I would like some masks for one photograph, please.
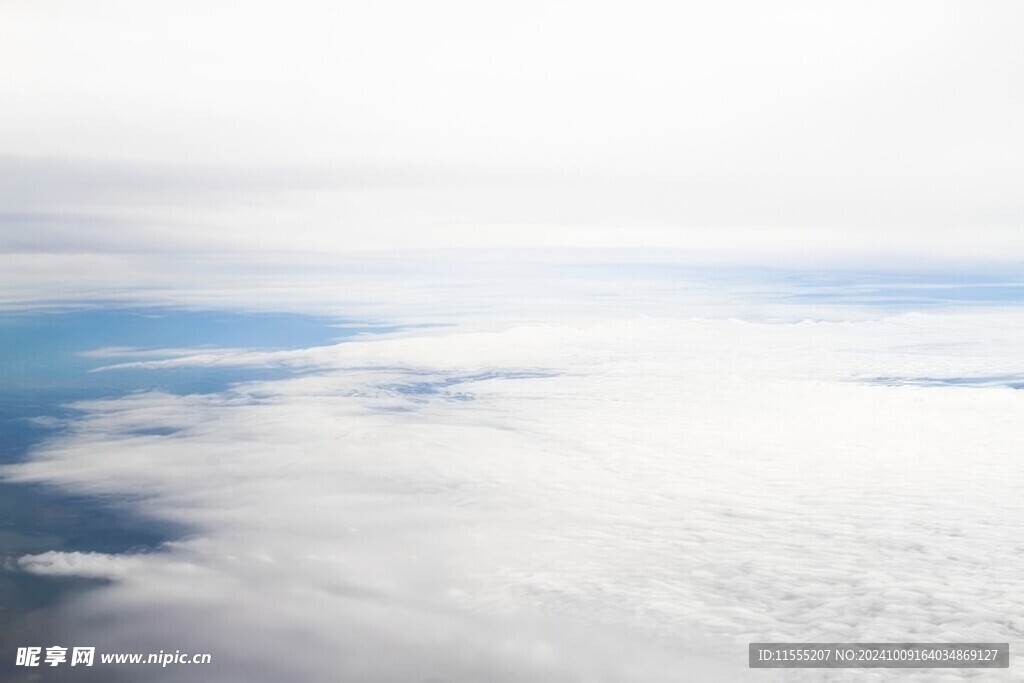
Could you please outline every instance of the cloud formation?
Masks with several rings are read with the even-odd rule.
[[[245,384],[223,394],[182,396],[154,393],[80,404],[87,417],[6,475],[18,481],[46,481],[93,494],[133,495],[143,512],[190,526],[195,532],[134,568],[131,578],[85,598],[71,609],[72,624],[117,617],[94,636],[121,649],[171,646],[213,652],[218,680],[277,680],[283,671],[316,681],[329,676],[363,680],[677,680],[683,670],[703,680],[744,680],[746,642],[753,640],[1021,640],[1014,557],[1019,532],[1020,391],[998,387],[880,386],[867,380],[896,372],[925,376],[1008,374],[1017,361],[1013,337],[1020,315],[946,313],[850,322],[759,323],[736,320],[620,320],[418,331],[299,352],[318,373],[285,381]],[[929,673],[918,680],[959,680],[957,673]],[[188,671],[167,671],[161,680],[187,680]]]
[[[38,554],[21,556],[18,560],[19,568],[29,573],[50,576],[71,576],[98,579],[122,579],[134,568],[141,564],[138,558],[91,552],[67,552],[50,551]]]
[[[1019,234],[1024,140],[1014,115],[1024,103],[1018,2],[864,2],[823,5],[806,1],[698,3],[529,2],[506,8],[450,0],[436,4],[299,1],[283,14],[275,3],[181,3],[160,7],[106,0],[82,8],[54,0],[4,3],[1,60],[14,65],[0,139],[8,191],[0,190],[0,236],[5,249],[79,250],[326,251],[397,248],[630,247],[676,248],[756,260],[856,256],[865,263],[883,254],[913,264],[921,257],[1021,262],[1024,250]]]

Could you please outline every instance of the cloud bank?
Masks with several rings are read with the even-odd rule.
[[[179,3],[158,7],[113,0],[91,3],[89,10],[56,0],[4,3],[0,59],[13,65],[0,132],[0,172],[11,179],[0,192],[0,245],[5,250],[69,253],[309,251],[533,247],[670,248],[746,262],[857,260],[1022,262],[1024,249],[1020,236],[1024,140],[1015,114],[1024,104],[1024,61],[1018,36],[1024,16],[1018,2],[914,1],[823,4],[805,1],[696,3],[528,2],[505,8],[451,0],[425,6],[405,0],[384,3],[300,1],[283,13],[277,3]]]
[[[5,476],[18,481],[46,481],[90,493],[136,497],[141,511],[191,526],[193,535],[133,562],[131,574],[69,607],[70,624],[105,623],[89,636],[119,651],[175,647],[213,653],[217,680],[344,680],[549,681],[745,680],[747,641],[1024,640],[1015,568],[1021,533],[1019,391],[1003,387],[885,386],[868,381],[879,376],[992,376],[1015,369],[1020,315],[943,313],[842,322],[767,323],[736,320],[606,320],[418,331],[299,352],[318,373],[296,379],[241,385],[223,394],[180,396],[155,393],[81,404],[87,417]],[[23,561],[43,572],[82,564],[82,558],[55,554]],[[961,672],[930,672],[906,680],[961,680]],[[166,669],[159,680],[189,680],[192,671]],[[822,680],[793,672],[786,680]]]

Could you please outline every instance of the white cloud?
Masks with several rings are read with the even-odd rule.
[[[23,556],[18,559],[18,566],[21,570],[34,574],[53,576],[72,576],[105,579],[122,579],[141,564],[140,558],[124,555],[114,555],[91,552],[67,552],[49,551],[44,553]]]
[[[232,349],[173,348],[141,348],[121,346],[108,346],[80,352],[76,355],[87,358],[147,358],[166,359],[194,355],[198,352],[209,351],[215,351],[221,353],[237,351]]]
[[[10,189],[2,194],[0,235],[6,248],[56,250],[345,251],[359,249],[555,246],[680,248],[757,261],[853,257],[869,264],[881,254],[912,264],[922,258],[1020,262],[1022,135],[1014,114],[1024,102],[1024,61],[1019,48],[1020,4],[1011,2],[747,2],[531,2],[505,7],[452,0],[433,4],[299,1],[283,12],[276,3],[178,3],[160,6],[105,0],[83,9],[60,2],[5,2],[0,56],[12,69],[0,140]]]
[[[137,496],[143,512],[191,525],[195,532],[134,572],[133,580],[94,594],[71,613],[85,624],[103,614],[117,626],[94,636],[116,649],[180,646],[214,653],[219,680],[278,680],[279,675],[383,680],[438,677],[442,680],[675,680],[692,666],[700,680],[744,680],[749,640],[1023,640],[1014,558],[1020,481],[1016,460],[1024,441],[1017,423],[1023,393],[1009,389],[875,385],[870,378],[1009,374],[1017,369],[1020,316],[1001,313],[907,315],[857,322],[772,324],[735,320],[605,320],[428,330],[304,351],[318,374],[205,396],[140,395],[79,405],[87,413],[74,432],[37,452],[33,461],[5,471],[13,480],[55,482],[79,492]],[[171,436],[138,435],[138,426],[175,428]],[[907,680],[945,680],[932,671]]]
[[[363,320],[435,324],[463,320],[469,315],[488,320],[531,319],[569,315],[608,315],[610,311],[716,313],[729,304],[731,292],[710,289],[698,276],[681,269],[678,278],[665,282],[661,274],[626,265],[618,274],[608,264],[623,259],[655,264],[659,254],[622,252],[606,255],[542,250],[510,253],[482,252],[405,251],[342,257],[310,253],[267,255],[208,254],[179,257],[161,253],[139,255],[18,253],[0,257],[0,307],[7,309],[83,300],[199,308],[294,311]],[[588,272],[588,268],[604,269],[597,273]]]

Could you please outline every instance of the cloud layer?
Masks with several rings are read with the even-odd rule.
[[[1020,262],[1024,141],[1015,114],[1024,103],[1024,60],[1017,35],[1024,17],[1018,2],[913,1],[822,4],[802,1],[698,3],[528,2],[505,8],[451,0],[434,4],[298,1],[283,14],[276,3],[179,3],[160,7],[105,0],[84,11],[70,3],[51,0],[4,3],[1,59],[13,65],[0,134],[0,169],[13,180],[0,193],[0,243],[6,249],[252,251],[544,246],[680,248],[754,260],[856,256],[864,263],[884,254],[914,264],[916,255]]]
[[[741,680],[746,674],[745,643],[752,640],[1021,640],[1014,564],[1021,533],[1019,391],[996,387],[883,386],[866,381],[885,375],[939,376],[1007,374],[1016,362],[1013,340],[1022,320],[1005,314],[901,316],[866,322],[773,324],[725,320],[641,320],[522,325],[500,329],[429,330],[301,352],[318,374],[205,396],[146,394],[84,404],[86,419],[7,475],[17,480],[55,482],[81,492],[137,496],[141,511],[191,525],[195,534],[155,554],[128,559],[135,565],[124,580],[71,606],[72,624],[115,619],[92,636],[118,650],[178,647],[213,652],[218,680],[273,680],[286,671],[300,679],[677,681],[682,670],[702,680]],[[27,567],[50,572],[62,558],[26,559]],[[162,680],[187,680],[188,670],[164,671]],[[960,680],[945,671],[919,680]]]

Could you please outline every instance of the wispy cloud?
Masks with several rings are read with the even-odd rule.
[[[141,565],[138,558],[122,555],[113,555],[91,552],[64,552],[50,551],[41,554],[21,556],[18,560],[18,566],[24,571],[35,574],[50,576],[69,576],[104,579],[123,579],[130,572]]]
[[[116,346],[110,346],[78,352],[78,356],[89,358],[145,358],[166,359],[185,356],[193,356],[200,352],[236,353],[241,350],[235,349],[174,348],[143,348]]]

